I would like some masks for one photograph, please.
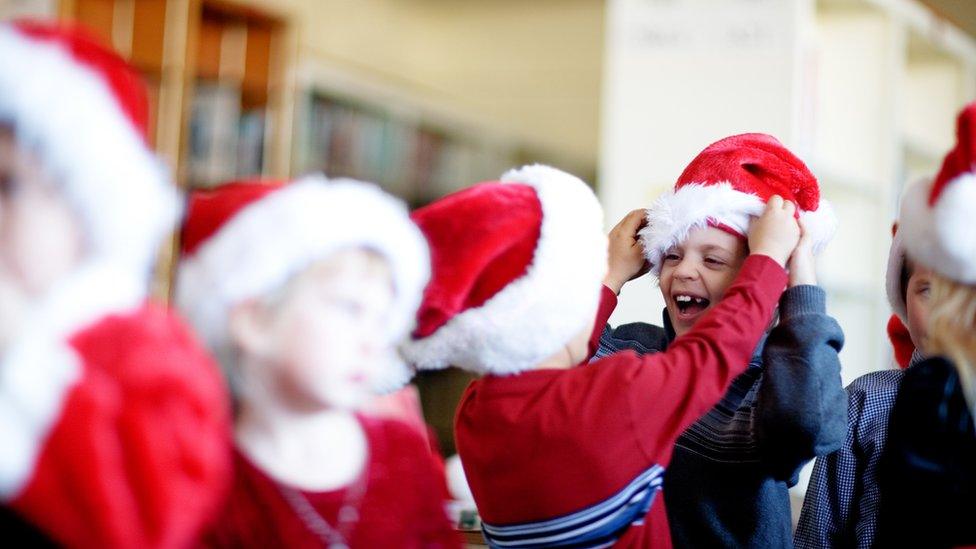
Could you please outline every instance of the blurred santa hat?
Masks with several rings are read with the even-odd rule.
[[[69,200],[86,231],[86,244],[93,260],[113,263],[145,277],[156,260],[158,246],[171,230],[178,214],[177,193],[168,176],[167,170],[147,146],[148,104],[146,87],[134,68],[79,27],[65,23],[28,21],[0,24],[0,124],[10,125],[20,145],[35,153]]]
[[[482,374],[514,374],[531,368],[566,345],[594,316],[598,304],[600,285],[607,268],[607,242],[603,230],[603,212],[592,190],[580,179],[549,166],[534,165],[507,172],[499,181],[482,182],[452,194],[414,212],[413,218],[429,241],[432,257],[432,277],[417,315],[417,327],[403,347],[405,357],[419,369],[438,369],[453,366]]]
[[[976,231],[973,224],[976,219],[976,101],[966,106],[957,117],[956,146],[946,155],[940,170],[934,179],[917,182],[908,189],[901,203],[898,234],[910,259],[920,262],[948,278],[966,284],[976,284]]]

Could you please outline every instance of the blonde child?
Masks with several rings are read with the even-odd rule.
[[[370,184],[311,176],[292,182],[244,181],[192,193],[182,235],[183,257],[179,268],[177,297],[180,308],[221,362],[235,395],[234,448],[234,480],[230,495],[204,542],[214,547],[456,547],[458,543],[444,510],[444,481],[422,435],[412,425],[358,413],[378,385],[393,386],[410,378],[395,352],[395,344],[408,330],[429,270],[426,245],[401,204]]]

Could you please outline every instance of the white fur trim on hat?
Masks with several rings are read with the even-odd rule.
[[[60,416],[67,392],[83,374],[82,360],[69,342],[72,335],[111,313],[124,313],[141,305],[144,297],[144,280],[127,272],[122,272],[102,264],[87,264],[78,269],[52,289],[41,304],[28,315],[23,328],[4,355],[0,370],[0,438],[3,442],[3,449],[0,453],[0,500],[13,500],[30,480],[39,454],[48,435]]]
[[[96,73],[77,62],[60,47],[22,34],[10,25],[0,25],[0,118],[0,122],[12,123],[18,141],[39,156],[48,172],[60,184],[82,222],[91,254],[104,261],[116,262],[147,276],[156,258],[158,245],[171,229],[178,213],[177,194],[162,165],[146,146],[132,123],[123,112],[107,84]]]
[[[501,182],[525,184],[534,188],[541,204],[542,218],[539,238],[532,261],[524,275],[510,283],[481,306],[459,313],[428,337],[405,343],[403,349],[407,359],[421,369],[439,369],[452,366],[483,374],[513,374],[531,369],[563,347],[592,320],[597,310],[601,284],[607,268],[607,242],[603,230],[603,213],[593,191],[579,178],[547,166],[533,165],[510,171],[501,178]]]
[[[929,207],[928,200],[932,186],[932,181],[924,181],[910,187],[902,202],[900,217],[899,233],[904,233],[904,243],[909,256],[951,279],[967,284],[976,284],[976,230],[973,223],[976,218],[976,173],[967,172],[948,182],[933,206]]]
[[[390,264],[396,294],[386,333],[376,335],[395,345],[412,327],[424,287],[429,277],[429,257],[425,239],[409,218],[405,205],[374,185],[346,179],[332,180],[316,175],[300,179],[243,208],[190,256],[181,262],[178,274],[176,301],[180,309],[212,350],[218,353],[228,347],[227,316],[230,308],[241,301],[262,296],[279,288],[304,269],[336,252],[349,247],[367,247],[385,257]],[[379,389],[391,389],[409,381],[411,373],[398,364],[381,383]]]
[[[709,222],[719,223],[732,229],[744,236],[748,234],[751,219],[758,216],[764,211],[765,204],[760,197],[734,189],[728,182],[714,184],[687,184],[674,191],[670,191],[658,197],[646,211],[646,226],[638,233],[654,275],[659,275],[663,256],[668,250],[684,241],[692,230],[707,226]],[[818,210],[800,213],[806,229],[811,233],[814,253],[820,253],[836,232],[837,220],[832,208],[826,200],[820,199]]]
[[[885,287],[888,300],[893,313],[907,326],[907,306],[901,282],[901,273],[906,260],[903,239],[900,228],[894,235],[890,246],[885,276]]]

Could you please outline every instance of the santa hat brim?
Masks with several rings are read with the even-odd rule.
[[[228,347],[227,316],[232,305],[274,291],[304,269],[338,251],[352,247],[368,248],[386,258],[391,268],[395,293],[387,334],[376,334],[393,344],[406,335],[412,326],[423,288],[429,277],[429,258],[426,243],[418,228],[412,223],[403,204],[374,185],[350,180],[327,180],[321,176],[307,176],[242,209],[192,255],[182,260],[178,272],[176,302],[211,349],[219,351]],[[405,365],[394,363],[379,382],[378,390],[390,390],[403,385],[411,376]]]
[[[508,172],[500,180],[505,183],[524,184],[534,187],[542,208],[540,234],[531,263],[524,275],[510,283],[481,306],[461,312],[429,336],[403,344],[404,356],[419,369],[438,369],[454,366],[481,374],[512,374],[531,369],[566,345],[592,318],[597,309],[600,285],[607,269],[607,244],[603,229],[602,209],[591,189],[578,178],[550,167],[535,165]]]
[[[898,232],[903,234],[904,245],[909,256],[947,277],[965,284],[976,284],[976,230],[972,227],[976,216],[976,173],[966,172],[948,183],[933,205],[928,205],[932,187],[932,181],[920,181],[908,189],[902,202]]]
[[[685,184],[675,191],[670,191],[660,196],[646,211],[646,226],[638,233],[654,275],[659,275],[663,256],[668,250],[684,241],[692,230],[710,225],[720,225],[743,236],[748,234],[751,218],[761,215],[766,204],[759,196],[735,190],[729,182],[714,184]],[[829,201],[821,199],[817,210],[801,212],[800,216],[813,241],[814,253],[819,253],[832,238],[836,230],[837,220]]]
[[[12,124],[19,142],[39,156],[48,172],[59,183],[82,221],[91,253],[103,260],[148,272],[156,258],[157,246],[171,229],[179,211],[176,189],[170,182],[165,168],[147,147],[132,122],[126,117],[108,86],[96,73],[77,62],[62,48],[26,36],[10,25],[2,25],[0,32],[0,122]]]
[[[907,307],[901,276],[906,259],[903,237],[900,228],[893,236],[889,252],[885,276],[885,284],[886,294],[892,311],[903,323],[907,324]]]

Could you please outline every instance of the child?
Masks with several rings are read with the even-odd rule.
[[[870,547],[874,543],[879,505],[878,465],[887,441],[889,415],[906,370],[890,369],[865,374],[848,385],[847,434],[840,449],[817,459],[809,482],[794,541],[797,548],[848,547]],[[907,361],[904,367],[910,368],[922,360],[926,349],[926,322],[932,272],[928,268],[906,257],[901,234],[896,231],[891,245],[886,275],[886,293],[897,322],[889,320],[889,334],[895,347],[905,337],[891,337],[904,327],[910,339],[904,347],[912,347]]]
[[[151,269],[160,244],[171,229],[177,213],[176,194],[161,165],[145,145],[148,109],[145,89],[134,69],[77,28],[37,22],[0,23],[0,294],[0,441],[0,496],[8,539],[17,539],[28,522],[50,542],[73,547],[187,547],[216,508],[228,475],[228,404],[218,370],[187,329],[166,308],[146,303]]]
[[[724,295],[749,251],[744,237],[748,215],[761,209],[761,198],[775,191],[796,195],[803,235],[789,262],[789,287],[780,300],[778,323],[747,361],[749,368],[734,380],[720,403],[678,437],[662,489],[674,544],[679,547],[789,547],[792,543],[789,487],[796,483],[800,468],[809,460],[840,447],[845,431],[844,414],[846,399],[841,382],[838,355],[844,336],[838,324],[825,313],[825,292],[815,284],[814,251],[823,248],[833,233],[835,221],[827,202],[820,200],[817,181],[804,164],[770,135],[746,134],[725,138],[705,148],[685,169],[672,192],[661,196],[646,212],[647,227],[641,231],[643,247],[659,279],[666,306],[664,330],[640,322],[604,331],[598,356],[630,348],[640,353],[664,350],[682,339]],[[608,287],[619,292],[621,277],[615,277],[611,266]]]
[[[493,546],[659,546],[668,544],[667,525],[652,505],[676,436],[718,400],[730,380],[743,371],[788,280],[783,267],[800,237],[792,204],[775,195],[750,230],[751,253],[722,301],[666,352],[641,358],[627,351],[581,367],[595,347],[599,330],[615,305],[615,294],[599,285],[607,271],[601,208],[589,188],[575,177],[544,166],[530,166],[506,174],[501,181],[480,184],[449,196],[414,213],[432,248],[433,275],[418,315],[418,325],[404,353],[419,368],[440,368],[452,365],[486,375],[468,386],[456,415],[456,445],[488,539]],[[636,246],[625,279],[640,270],[645,260]]]
[[[910,188],[902,202],[901,217],[906,251],[911,258],[932,268],[926,349],[933,357],[906,371],[891,413],[888,442],[879,466],[880,502],[876,546],[948,547],[971,546],[976,542],[976,530],[971,521],[976,508],[976,432],[974,426],[976,343],[976,235],[971,224],[976,211],[976,101],[965,108],[958,118],[957,145],[947,156],[937,177],[930,183],[925,181]]]
[[[428,275],[428,256],[421,234],[409,221],[404,206],[372,186],[352,181],[327,181],[319,175],[289,183],[239,182],[192,194],[182,236],[183,255],[178,278],[178,304],[223,365],[236,397],[234,485],[229,498],[205,543],[221,547],[387,547],[454,547],[459,544],[444,511],[444,483],[420,432],[405,423],[359,415],[357,411],[372,395],[374,386],[406,381],[393,345],[408,329]]]

